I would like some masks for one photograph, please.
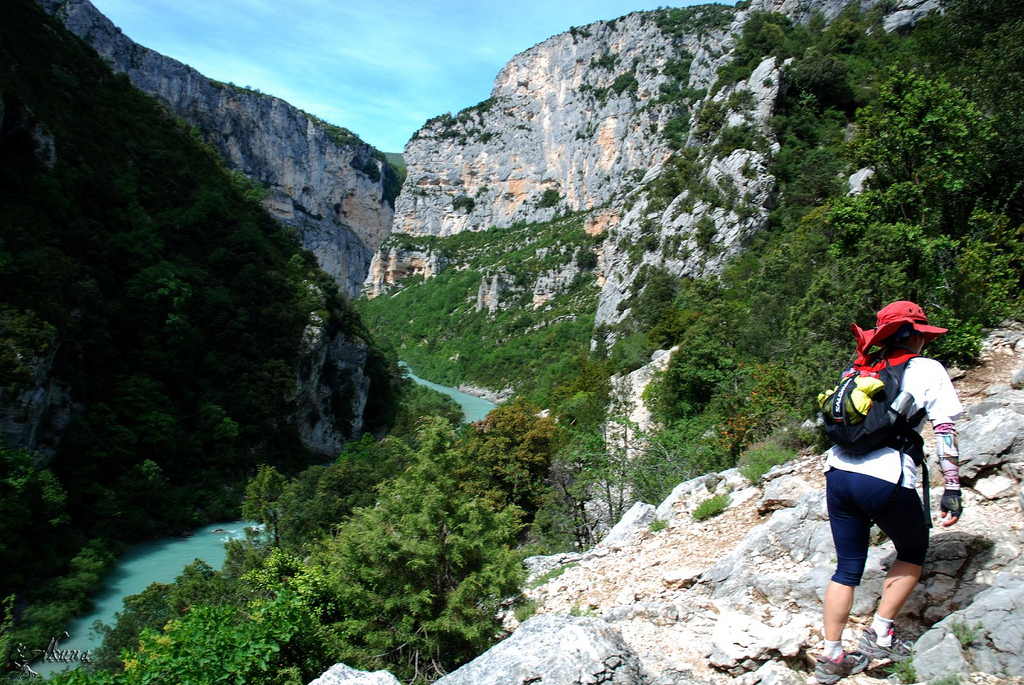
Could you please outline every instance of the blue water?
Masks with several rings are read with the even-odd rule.
[[[418,377],[411,370],[405,362],[398,362],[402,367],[415,382],[433,389],[451,397],[462,407],[465,421],[470,423],[484,419],[490,411],[494,409],[497,405],[489,401],[446,386],[439,385]]]
[[[225,543],[231,539],[244,537],[244,527],[253,523],[236,521],[225,523],[215,523],[196,530],[192,536],[167,538],[132,546],[119,558],[116,565],[105,578],[105,589],[93,599],[95,608],[90,614],[74,620],[67,628],[68,637],[60,640],[60,650],[96,650],[101,642],[90,629],[96,620],[112,626],[115,621],[115,613],[123,610],[123,598],[141,592],[153,582],[170,583],[183,572],[184,567],[200,558],[215,569],[220,569],[226,556]],[[45,677],[66,669],[68,664],[45,662],[32,663],[32,669]],[[46,645],[33,646],[34,649],[45,649]],[[73,660],[69,666],[77,666],[79,662]]]

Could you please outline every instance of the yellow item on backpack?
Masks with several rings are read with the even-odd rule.
[[[869,376],[858,376],[854,382],[855,387],[845,398],[843,407],[850,424],[855,424],[861,422],[867,414],[872,404],[872,399],[878,392],[884,388],[884,383],[877,378]],[[817,398],[819,406],[824,410],[826,404],[832,401],[839,388],[837,386],[826,392],[820,393]]]
[[[863,420],[871,408],[873,396],[884,388],[884,383],[879,379],[867,376],[860,376],[855,381],[855,389],[847,396],[845,408],[848,413],[850,424],[856,424]]]

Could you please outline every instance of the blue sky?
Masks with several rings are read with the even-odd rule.
[[[93,4],[136,42],[182,61],[214,79],[254,88],[278,97],[333,124],[346,127],[383,152],[398,152],[425,120],[446,112],[454,113],[488,98],[498,70],[514,55],[558,33],[599,20],[665,6],[665,2],[637,0],[457,0],[443,2],[419,0],[92,0]],[[705,0],[677,0],[671,7],[699,4]]]

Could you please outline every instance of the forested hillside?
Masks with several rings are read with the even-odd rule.
[[[0,457],[0,598],[16,597],[22,623],[37,629],[25,643],[42,645],[60,630],[88,593],[96,590],[117,543],[186,531],[202,522],[237,517],[246,481],[264,463],[292,473],[326,458],[299,438],[311,422],[355,440],[362,430],[381,431],[393,418],[392,377],[398,369],[374,346],[357,316],[310,255],[258,206],[263,188],[240,174],[231,175],[195,132],[117,75],[91,50],[28,0],[7,3],[0,21],[0,405],[5,440]],[[315,383],[333,396],[329,408],[305,406],[300,398],[304,382]],[[362,360],[349,366],[316,360],[320,349]],[[363,378],[373,387],[367,399]]]

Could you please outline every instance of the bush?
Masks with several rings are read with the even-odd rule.
[[[773,466],[785,463],[793,459],[796,455],[793,451],[771,444],[754,445],[740,455],[738,466],[741,474],[753,484],[759,483],[761,479]]]
[[[516,609],[514,613],[515,618],[518,622],[522,623],[535,614],[538,608],[538,603],[533,600],[526,600],[518,607]]]
[[[472,211],[475,207],[475,200],[471,197],[464,195],[453,198],[452,205],[454,210],[458,211],[462,210],[467,213]]]
[[[556,206],[560,202],[561,198],[560,194],[557,189],[549,188],[544,191],[540,199],[537,203],[537,208],[547,208]]]
[[[966,621],[960,620],[953,620],[950,627],[953,633],[963,647],[968,647],[978,640],[979,636],[979,631],[981,627],[980,623],[972,627]]]
[[[696,508],[692,514],[692,518],[696,521],[702,521],[706,519],[720,514],[727,508],[731,501],[729,494],[721,493],[710,498],[704,501]]]
[[[582,270],[592,270],[598,266],[598,259],[597,255],[592,249],[586,248],[582,248],[577,252],[576,261],[576,266]]]
[[[901,683],[908,684],[917,682],[917,678],[912,658],[904,661],[895,662],[885,667],[885,670],[892,675]]]

